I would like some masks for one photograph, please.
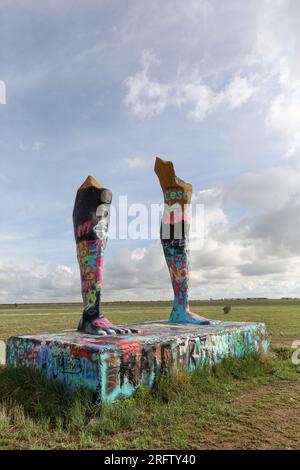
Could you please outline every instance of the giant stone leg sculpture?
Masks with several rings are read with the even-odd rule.
[[[127,328],[114,326],[109,320],[105,318],[101,310],[101,290],[103,275],[103,260],[106,247],[110,215],[110,206],[112,198],[112,191],[103,187],[92,177],[88,176],[77,192],[73,213],[73,219],[74,231],[77,249],[77,257],[80,269],[81,279],[81,287],[84,307],[82,317],[79,322],[78,331],[90,334],[99,335],[123,334],[133,332],[135,332]]]
[[[189,239],[189,209],[192,193],[192,185],[183,181],[175,175],[175,171],[172,162],[163,160],[157,157],[155,164],[155,172],[159,179],[161,187],[163,191],[165,207],[162,219],[161,228],[161,241],[167,265],[170,273],[174,294],[173,308],[170,317],[170,322],[178,323],[209,324],[215,324],[220,322],[208,319],[192,312],[189,307],[188,291],[189,289],[189,249],[188,245]]]
[[[216,324],[212,321],[194,314],[189,310],[188,295],[188,212],[183,202],[190,203],[192,186],[176,177],[172,163],[157,159],[155,167],[168,205],[163,216],[161,231],[162,243],[174,290],[174,304],[170,321],[148,321],[124,326],[115,326],[104,317],[101,308],[101,295],[103,260],[106,245],[112,192],[104,188],[91,177],[87,178],[77,192],[73,216],[78,258],[81,273],[84,307],[78,330],[68,330],[52,333],[41,333],[9,337],[7,344],[7,366],[12,367],[28,367],[44,374],[47,378],[64,382],[71,389],[86,387],[102,402],[110,402],[133,395],[139,386],[153,387],[160,377],[178,369],[192,370],[214,365],[227,358],[241,358],[249,354],[257,354],[268,351],[269,342],[265,324],[222,321]]]

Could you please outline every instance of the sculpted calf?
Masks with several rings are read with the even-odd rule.
[[[192,185],[183,181],[175,175],[175,171],[172,162],[163,160],[157,157],[154,170],[158,177],[163,193],[165,206],[161,226],[161,241],[166,261],[170,274],[174,295],[173,308],[170,317],[170,322],[181,323],[208,324],[214,324],[219,322],[197,315],[190,310],[188,294],[189,288],[189,228],[190,224],[189,215],[189,206],[191,201],[192,191]]]
[[[112,192],[105,188],[92,177],[90,175],[77,191],[73,213],[73,218],[74,232],[77,250],[77,257],[79,265],[81,277],[81,287],[83,302],[83,313],[78,326],[78,331],[90,334],[99,335],[124,334],[136,331],[127,328],[115,326],[109,320],[104,317],[101,307],[101,291],[103,279],[103,265],[104,255],[107,243],[108,232],[110,216],[110,206],[112,199]]]

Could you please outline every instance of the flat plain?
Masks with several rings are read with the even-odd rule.
[[[196,313],[223,320],[265,322],[270,333],[271,349],[268,356],[252,357],[242,360],[229,360],[211,370],[197,371],[193,373],[181,372],[162,380],[152,392],[141,388],[134,398],[103,406],[93,402],[89,394],[81,391],[70,398],[63,386],[56,383],[48,383],[40,375],[27,370],[10,370],[0,367],[0,449],[235,449],[300,449],[300,365],[294,364],[292,344],[296,340],[300,341],[300,300],[257,300],[213,301],[192,301],[191,306]],[[5,341],[11,335],[58,331],[69,328],[76,328],[81,312],[81,304],[20,304],[0,306],[0,339]],[[170,311],[171,302],[116,302],[104,304],[103,309],[108,318],[119,325],[138,321],[167,319]],[[226,303],[231,306],[231,311],[226,316],[222,309]]]

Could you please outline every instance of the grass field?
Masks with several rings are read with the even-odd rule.
[[[180,372],[167,379],[162,380],[152,392],[141,389],[134,398],[103,407],[94,403],[88,393],[81,392],[69,397],[63,385],[56,383],[46,383],[43,378],[29,370],[14,370],[0,369],[0,449],[49,449],[53,448],[66,449],[212,449],[300,449],[300,367],[293,364],[291,360],[293,339],[300,340],[300,301],[269,300],[245,301],[231,301],[232,311],[224,316],[222,302],[192,302],[193,310],[197,313],[207,312],[208,317],[228,320],[255,321],[264,321],[270,332],[272,347],[268,357],[249,357],[244,360],[227,361],[212,370],[197,371],[191,374]],[[81,308],[80,304],[42,304],[38,305],[0,306],[0,339],[5,340],[12,335],[46,331],[53,332],[68,328],[76,328]],[[106,315],[115,323],[131,323],[137,321],[167,318],[170,310],[170,302],[125,302],[104,305]]]

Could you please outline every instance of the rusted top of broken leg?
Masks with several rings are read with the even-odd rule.
[[[176,176],[173,164],[171,161],[165,161],[158,157],[156,157],[155,165],[154,170],[157,175],[159,179],[162,190],[164,195],[165,203],[171,204],[179,203],[183,206],[185,204],[190,204],[191,199],[192,195],[192,185],[184,181]]]
[[[78,227],[87,221],[91,221],[91,226],[97,225],[99,218],[97,211],[101,204],[110,204],[112,200],[112,191],[102,186],[96,179],[89,175],[77,190],[73,212],[73,220],[76,237]]]
[[[78,189],[79,190],[77,191],[86,189],[90,187],[95,187],[99,189],[103,189],[104,188],[94,177],[89,175],[86,179]]]

